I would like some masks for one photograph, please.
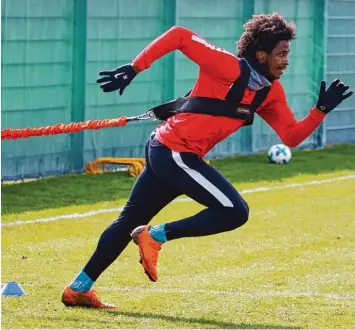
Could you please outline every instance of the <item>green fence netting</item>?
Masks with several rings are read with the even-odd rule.
[[[355,1],[342,1],[328,0],[326,14],[326,64],[325,68],[326,74],[326,78],[329,83],[339,77],[354,89],[355,87]],[[355,98],[351,97],[343,102],[340,106],[335,109],[327,116],[324,134],[324,141],[329,144],[347,142],[355,142]]]
[[[254,13],[266,13],[276,11],[297,24],[297,40],[292,44],[291,66],[282,79],[290,105],[298,119],[307,114],[317,97],[319,82],[323,78],[325,53],[324,22],[327,5],[324,0],[291,0],[282,2],[275,0],[197,0],[193,2],[184,0],[2,0],[2,128],[13,128],[34,127],[94,119],[114,118],[138,114],[155,105],[184,94],[191,89],[198,71],[197,66],[178,52],[168,55],[153,64],[151,68],[138,76],[121,97],[114,93],[103,94],[95,82],[99,70],[113,68],[130,61],[152,40],[173,25],[180,25],[190,28],[213,43],[235,53],[236,43],[242,31],[242,24]],[[156,124],[148,122],[138,122],[123,128],[112,128],[96,131],[86,131],[74,134],[50,136],[2,142],[2,180],[9,180],[82,171],[84,163],[105,156],[120,157],[143,156],[145,141]],[[253,126],[242,129],[217,146],[208,154],[208,158],[266,150],[272,144],[279,141],[275,133],[259,117]],[[302,144],[302,146],[320,146],[324,141],[324,126]]]

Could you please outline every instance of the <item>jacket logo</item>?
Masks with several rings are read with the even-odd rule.
[[[238,113],[246,114],[250,114],[250,110],[245,108],[237,108],[236,111]]]

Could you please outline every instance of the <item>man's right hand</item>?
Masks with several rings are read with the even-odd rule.
[[[102,78],[97,79],[97,83],[101,84],[100,87],[105,92],[111,92],[119,89],[119,93],[121,96],[124,90],[131,82],[137,74],[132,65],[131,64],[127,64],[119,67],[114,70],[110,71],[100,71],[99,74]]]
[[[327,114],[339,105],[343,101],[349,97],[354,93],[350,92],[343,94],[350,88],[338,79],[335,79],[331,84],[327,90],[325,81],[322,81],[320,88],[319,95],[316,107],[321,111],[326,114]]]

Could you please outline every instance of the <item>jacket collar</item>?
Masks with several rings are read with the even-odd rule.
[[[271,83],[276,79],[268,73],[268,68],[266,64],[261,64],[257,59],[255,55],[250,55],[252,56],[246,56],[245,59],[248,63],[257,73],[261,75],[265,78]]]

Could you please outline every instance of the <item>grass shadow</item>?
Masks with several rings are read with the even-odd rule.
[[[291,162],[286,165],[267,164],[266,159],[266,153],[247,156],[231,157],[224,159],[213,161],[213,166],[223,173],[232,183],[267,181],[280,181],[301,174],[314,175],[329,172],[345,170],[355,170],[355,144],[329,146],[320,150],[292,150],[293,156]]]
[[[129,312],[123,311],[101,310],[100,313],[109,314],[113,316],[122,316],[132,318],[131,322],[128,321],[124,322],[126,327],[128,323],[134,323],[134,319],[150,319],[170,322],[174,324],[173,328],[176,329],[178,328],[187,329],[185,325],[187,323],[190,329],[198,329],[202,326],[208,326],[209,329],[218,329],[216,328],[225,329],[301,329],[298,327],[291,327],[282,325],[266,324],[253,324],[241,323],[227,322],[202,318],[174,316],[170,316],[162,314],[151,313]],[[41,317],[42,320],[47,319],[51,321],[61,321],[67,325],[72,322],[78,323],[78,318],[73,319],[65,316],[54,317]],[[97,329],[98,322],[106,329],[113,321],[108,318],[103,318],[99,321],[95,320],[93,327]],[[119,328],[120,326],[119,322],[116,318],[114,321],[116,325],[115,328]],[[85,328],[91,328],[86,325],[80,323],[79,327],[85,326]],[[177,323],[183,323],[179,327]]]
[[[217,320],[213,320],[201,318],[194,318],[175,316],[169,316],[161,314],[147,313],[132,312],[114,311],[110,312],[115,314],[128,317],[148,319],[153,319],[162,320],[175,323],[180,322],[191,324],[191,328],[197,328],[202,325],[207,325],[211,328],[234,329],[300,329],[296,327],[288,327],[281,325],[272,325],[252,324],[225,322]]]
[[[117,173],[107,173],[100,175],[76,174],[41,179],[34,181],[17,184],[2,184],[2,214],[19,213],[30,211],[36,211],[78,205],[88,205],[108,201],[115,201],[121,198],[128,198],[131,189],[136,179],[128,176],[125,171]],[[222,173],[235,185],[242,182],[277,181],[301,174],[317,174],[341,170],[355,170],[355,144],[333,146],[320,150],[314,150],[310,151],[298,150],[293,151],[293,159],[289,165],[273,165],[267,163],[266,153],[256,155],[232,157],[218,160],[212,160],[211,164]]]

